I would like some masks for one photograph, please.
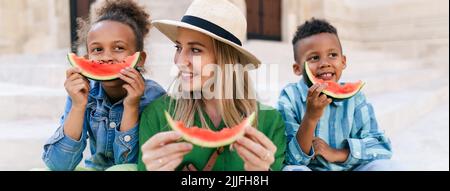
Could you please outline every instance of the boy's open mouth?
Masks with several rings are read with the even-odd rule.
[[[324,81],[328,81],[333,80],[333,78],[335,74],[336,73],[330,72],[325,72],[323,73],[318,73],[320,74],[316,75],[316,78],[324,80]]]

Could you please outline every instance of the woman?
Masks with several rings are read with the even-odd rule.
[[[261,63],[256,57],[242,47],[242,40],[246,33],[246,19],[237,7],[225,0],[194,0],[181,22],[164,20],[153,22],[154,26],[176,44],[176,51],[174,61],[180,72],[172,85],[168,96],[164,96],[151,104],[146,108],[141,118],[139,140],[142,151],[139,156],[138,170],[160,170],[166,171],[179,170],[255,170],[259,171],[272,170],[280,170],[284,161],[286,144],[284,132],[284,124],[280,115],[275,109],[259,104],[255,99],[254,91],[250,84],[249,76],[245,69],[258,67]],[[175,120],[184,122],[188,126],[197,126],[217,131],[227,127],[233,127],[252,114],[256,112],[257,119],[253,126],[246,128],[245,136],[234,143],[230,147],[217,149],[203,148],[184,142],[178,142],[182,136],[178,133],[170,130],[164,115],[165,110],[169,111]]]

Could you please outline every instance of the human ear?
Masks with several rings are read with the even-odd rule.
[[[347,59],[345,55],[343,55],[342,58],[343,69],[346,69],[347,65]]]
[[[140,60],[138,64],[136,65],[139,67],[144,67],[146,60],[147,55],[146,52],[142,51],[140,54]]]
[[[293,65],[293,70],[295,75],[299,76],[303,75],[301,74],[303,73],[301,64],[295,63]]]

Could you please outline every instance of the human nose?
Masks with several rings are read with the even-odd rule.
[[[175,57],[175,64],[181,68],[186,68],[190,66],[191,65],[190,56],[183,51],[182,51],[178,53],[177,53]]]
[[[101,61],[106,62],[114,62],[118,60],[116,59],[115,59],[114,55],[110,52],[112,51],[105,51],[103,52],[105,53],[101,54],[100,59]]]
[[[329,61],[325,59],[321,59],[321,61],[319,63],[319,68],[322,68],[331,67],[331,65]]]

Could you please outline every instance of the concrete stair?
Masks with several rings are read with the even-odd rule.
[[[449,107],[448,99],[446,102],[441,103],[438,107],[422,116],[422,117],[410,121],[413,122],[401,131],[395,133],[391,138],[394,154],[392,160],[400,162],[405,168],[405,170],[424,171],[449,171],[449,121],[448,117]]]
[[[0,114],[0,120],[46,119],[58,119],[64,110],[66,95],[64,88],[57,89],[37,87],[20,85],[0,83],[0,87],[2,90],[0,93],[0,104],[3,108]]]
[[[408,130],[411,125],[422,119],[422,117],[433,111],[437,108],[449,103],[449,87],[448,83],[441,83],[439,84],[434,84],[428,87],[420,89],[408,90],[410,91],[403,90],[381,94],[372,97],[368,97],[368,101],[372,103],[374,107],[379,125],[380,128],[386,131],[387,135],[393,136],[403,131]]]

